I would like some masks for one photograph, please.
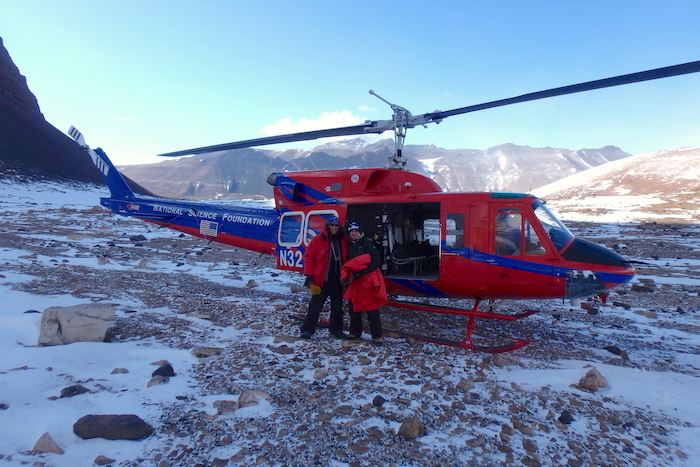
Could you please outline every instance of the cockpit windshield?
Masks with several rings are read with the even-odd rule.
[[[537,200],[532,205],[536,216],[541,223],[544,229],[552,241],[556,249],[560,251],[565,247],[574,236],[557,218],[545,205],[541,200]]]

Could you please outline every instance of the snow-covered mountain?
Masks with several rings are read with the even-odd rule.
[[[638,219],[640,213],[644,213],[649,220],[662,219],[683,222],[700,222],[700,147],[693,147],[659,151],[637,155],[596,167],[563,179],[537,189],[533,193],[542,198],[551,201],[561,214],[586,211],[599,217],[619,211],[635,214]]]
[[[394,142],[388,139],[369,145],[358,138],[350,141],[327,143],[313,149],[292,150],[242,149],[206,154],[184,159],[165,161],[157,164],[126,166],[118,167],[122,172],[155,192],[167,196],[200,199],[249,197],[255,195],[271,196],[271,188],[264,181],[271,172],[334,169],[354,167],[385,167],[394,150]],[[524,192],[589,168],[630,156],[618,148],[610,146],[598,149],[583,149],[574,151],[560,148],[534,148],[509,144],[500,145],[486,150],[466,149],[447,150],[428,143],[428,145],[407,145],[404,150],[408,170],[429,175],[446,191],[505,191]]]

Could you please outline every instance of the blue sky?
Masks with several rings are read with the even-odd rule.
[[[303,1],[154,1],[3,0],[0,4],[0,38],[36,96],[47,120],[63,132],[75,124],[93,146],[102,146],[117,164],[156,163],[158,153],[260,137],[273,133],[319,129],[390,118],[390,108],[368,93],[369,89],[416,114],[451,109],[560,86],[671,65],[700,60],[700,4],[697,0],[651,1],[471,0],[440,2],[413,1],[353,2]],[[437,125],[409,130],[406,144],[432,143],[443,148],[486,148],[507,142],[535,147],[594,148],[613,144],[632,154],[700,144],[700,73],[691,75],[515,105],[452,117]]]

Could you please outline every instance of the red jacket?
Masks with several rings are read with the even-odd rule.
[[[303,274],[312,276],[313,283],[322,288],[325,280],[329,257],[330,249],[329,231],[325,230],[314,237],[309,244],[303,257]],[[347,242],[341,237],[339,241],[341,252],[341,264],[344,263],[347,256]]]
[[[353,303],[353,312],[372,311],[388,303],[385,283],[382,275],[379,269],[375,270],[352,281],[342,297]],[[363,254],[352,259],[343,265],[341,272],[341,279],[352,276],[352,272],[364,270],[372,260],[370,254]]]

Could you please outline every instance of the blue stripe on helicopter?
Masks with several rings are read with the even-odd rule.
[[[205,204],[199,204],[193,205],[186,202],[169,201],[163,201],[141,198],[132,199],[127,206],[123,201],[106,198],[101,198],[102,204],[117,213],[128,216],[132,216],[145,220],[178,225],[199,230],[201,226],[201,221],[212,221],[218,223],[218,233],[274,243],[277,227],[278,211],[274,209],[260,209],[230,206],[221,206]],[[196,205],[196,209],[191,208]]]
[[[323,204],[345,204],[336,198],[327,196],[328,194],[314,189],[289,177],[282,175],[278,175],[275,184],[283,195],[289,199],[299,202],[306,205]],[[295,198],[295,190],[298,194]],[[305,196],[298,196],[299,194]]]
[[[456,254],[462,257],[475,261],[505,268],[521,271],[557,277],[567,277],[567,272],[572,271],[579,271],[580,269],[567,268],[525,261],[516,258],[489,254],[468,248],[444,248],[444,251]],[[633,276],[625,274],[618,274],[595,271],[596,274],[601,281],[611,283],[627,283]]]
[[[448,298],[451,296],[422,280],[414,280],[404,279],[388,278],[393,282],[413,291],[425,296],[434,297],[439,297]]]
[[[612,283],[621,284],[629,282],[633,277],[633,275],[617,274],[600,272],[596,272],[601,281],[605,283]]]

